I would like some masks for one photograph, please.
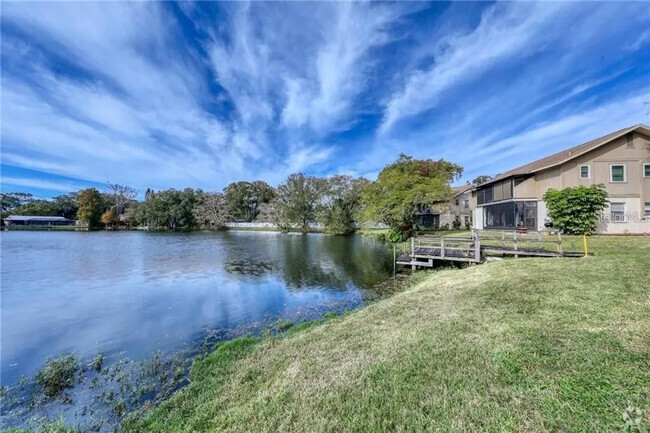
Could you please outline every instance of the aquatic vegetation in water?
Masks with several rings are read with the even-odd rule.
[[[100,372],[102,368],[104,360],[103,352],[100,352],[93,360],[93,368],[96,372]]]
[[[77,357],[72,353],[67,355],[63,355],[57,358],[47,360],[45,367],[36,374],[36,383],[46,397],[51,399],[62,396],[63,391],[74,387],[77,373],[80,369],[80,365]]]
[[[293,322],[279,318],[276,324],[277,332],[284,332],[291,328],[294,324]]]

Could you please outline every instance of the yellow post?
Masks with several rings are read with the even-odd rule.
[[[588,252],[587,239],[586,234],[583,234],[583,243],[584,255],[587,256],[588,256]]]

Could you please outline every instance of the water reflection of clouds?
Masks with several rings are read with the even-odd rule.
[[[336,301],[360,302],[358,270],[345,271],[341,266],[348,259],[331,257],[347,247],[348,251],[358,247],[352,239],[330,242],[331,237],[290,236],[241,233],[161,235],[142,233],[101,233],[91,234],[14,232],[23,236],[9,239],[3,235],[2,369],[5,383],[40,367],[45,357],[71,350],[90,355],[101,348],[107,351],[125,351],[130,358],[147,356],[156,350],[174,349],[207,328],[230,328],[272,316],[292,313],[304,307],[317,307]],[[363,271],[377,279],[385,277],[387,271],[375,262],[373,271]],[[12,251],[12,263],[8,266],[6,251]],[[16,244],[24,242],[30,245],[22,251]],[[35,252],[39,251],[39,263],[33,263]],[[40,250],[33,248],[38,241]]]

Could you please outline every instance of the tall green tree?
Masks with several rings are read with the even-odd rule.
[[[225,199],[231,216],[236,219],[251,222],[257,217],[260,211],[260,206],[269,203],[275,196],[275,190],[264,181],[257,181],[251,182],[241,181],[229,184],[224,190]]]
[[[326,179],[306,175],[302,173],[290,175],[284,184],[280,185],[277,189],[277,198],[275,203],[282,218],[293,226],[296,226],[305,232],[309,230],[309,224],[316,221],[318,208],[327,186]]]
[[[544,194],[543,199],[545,202],[554,228],[559,229],[562,233],[580,235],[587,235],[593,233],[597,227],[598,217],[598,213],[604,210],[608,205],[608,195],[604,185],[600,185],[569,187],[561,190],[550,189]]]
[[[62,216],[69,219],[75,219],[78,211],[77,204],[77,192],[73,192],[64,194],[54,197],[53,202],[54,211],[56,216]]]
[[[453,191],[449,184],[462,175],[462,167],[444,160],[420,160],[401,154],[396,162],[388,165],[379,173],[378,179],[367,186],[364,190],[362,197],[362,202],[365,206],[363,216],[365,220],[386,223],[391,229],[392,238],[396,240],[405,236],[411,231],[420,205],[433,206],[437,204],[449,202],[453,197]]]
[[[100,226],[101,221],[101,217],[106,207],[106,205],[101,195],[97,189],[93,188],[88,188],[79,192],[77,199],[77,205],[78,209],[77,214],[77,219],[81,222],[87,224],[89,228],[95,228]]]
[[[172,189],[148,194],[149,198],[138,207],[138,219],[141,224],[158,228],[166,228],[171,230],[184,229],[190,229],[196,225],[194,209],[198,198],[202,191],[196,191],[190,188],[187,188],[181,191]]]
[[[369,183],[368,179],[360,178],[356,179],[350,176],[341,175],[337,175],[330,178],[326,179],[326,185],[321,202],[320,219],[328,233],[342,235],[348,235],[353,233],[356,229],[356,223],[362,204],[361,199],[363,190]]]

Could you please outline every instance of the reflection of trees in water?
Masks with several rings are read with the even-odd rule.
[[[230,234],[228,238],[225,265],[226,272],[248,275],[260,276],[266,273],[276,275],[284,280],[289,289],[298,290],[319,286],[344,291],[351,283],[357,287],[367,289],[389,277],[390,257],[385,244],[363,238],[320,235],[305,235],[283,234],[272,235]]]
[[[385,244],[375,240],[358,237],[343,237],[325,236],[323,240],[323,246],[328,258],[332,260],[338,270],[342,271],[345,278],[359,288],[367,289],[388,278],[392,263],[390,254]]]

